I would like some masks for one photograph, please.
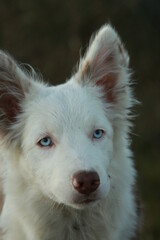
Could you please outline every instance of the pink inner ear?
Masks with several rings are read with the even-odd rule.
[[[94,72],[95,72],[97,76],[95,77],[99,80],[96,81],[96,85],[99,86],[101,86],[104,91],[104,96],[106,101],[111,103],[116,101],[116,96],[114,90],[118,76],[116,75],[119,75],[115,72],[115,66],[116,66],[114,54],[108,50],[107,50],[105,46],[103,49],[101,49],[95,58],[92,64],[92,68]],[[100,76],[99,75],[100,79],[98,79],[98,73]],[[103,76],[102,78],[101,76],[102,74]]]
[[[114,103],[116,101],[116,97],[114,89],[116,84],[117,76],[117,74],[115,73],[111,73],[105,76],[101,79],[96,82],[96,85],[102,87],[102,88],[104,91],[104,97],[106,101],[110,103]]]
[[[0,108],[2,108],[7,117],[8,120],[10,121],[14,121],[14,119],[20,110],[19,105],[18,105],[16,97],[15,97],[12,95],[8,95],[10,94],[6,95],[5,95],[1,97],[0,104]]]

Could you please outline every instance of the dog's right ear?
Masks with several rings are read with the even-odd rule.
[[[80,61],[78,70],[73,79],[75,81],[82,86],[92,86],[100,88],[104,103],[106,103],[107,108],[111,110],[118,116],[125,116],[129,113],[125,110],[130,108],[133,104],[133,98],[130,87],[130,73],[128,69],[129,61],[129,57],[116,31],[109,25],[104,25],[97,33],[90,43],[85,55]]]
[[[28,93],[33,81],[33,80],[29,78],[25,72],[21,69],[13,58],[8,54],[2,51],[0,51],[0,135],[6,135],[9,133],[11,125],[13,125],[14,124],[19,113],[22,111],[20,107],[24,99],[26,94]]]

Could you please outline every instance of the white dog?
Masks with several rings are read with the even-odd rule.
[[[28,73],[14,61],[12,57],[2,51],[0,53],[0,150],[4,165],[3,181],[4,203],[1,218],[1,227],[3,234],[2,240],[129,240],[134,236],[137,219],[136,206],[133,191],[136,173],[133,164],[131,151],[129,149],[130,142],[128,134],[130,130],[130,109],[135,102],[130,87],[130,74],[128,70],[129,58],[117,34],[110,25],[105,25],[99,31],[91,43],[85,55],[80,61],[77,71],[67,83],[57,86],[46,86],[34,72]]]

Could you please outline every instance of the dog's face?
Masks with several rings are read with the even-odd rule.
[[[65,84],[55,87],[49,87],[37,82],[33,78],[22,71],[11,57],[1,52],[1,66],[0,91],[1,100],[0,107],[0,132],[5,144],[12,145],[20,150],[19,165],[25,179],[27,181],[38,187],[43,194],[54,201],[75,207],[80,207],[106,197],[110,188],[110,165],[114,152],[113,140],[116,124],[126,117],[126,110],[130,103],[130,94],[127,82],[128,80],[127,66],[128,62],[128,57],[115,31],[109,26],[105,26],[98,33],[88,50],[85,56],[81,61],[77,73]]]
[[[45,93],[40,93],[33,102],[29,102],[27,107],[28,111],[23,132],[22,141],[24,157],[22,159],[22,166],[30,172],[34,180],[40,187],[43,193],[58,202],[71,205],[79,205],[91,201],[97,200],[106,196],[109,190],[109,177],[108,166],[112,156],[112,146],[113,130],[110,121],[106,118],[105,108],[100,98],[97,98],[98,92],[94,89],[85,88],[71,83],[68,83],[61,86],[42,90]],[[82,184],[83,186],[76,187],[75,184]],[[76,175],[81,177],[74,177]],[[97,175],[93,174],[94,171]]]

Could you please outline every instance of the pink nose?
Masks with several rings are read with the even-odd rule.
[[[72,179],[72,183],[74,187],[79,193],[84,194],[90,194],[95,191],[99,187],[100,183],[100,179],[98,174],[96,173],[98,172],[90,171],[81,171],[74,174]]]

